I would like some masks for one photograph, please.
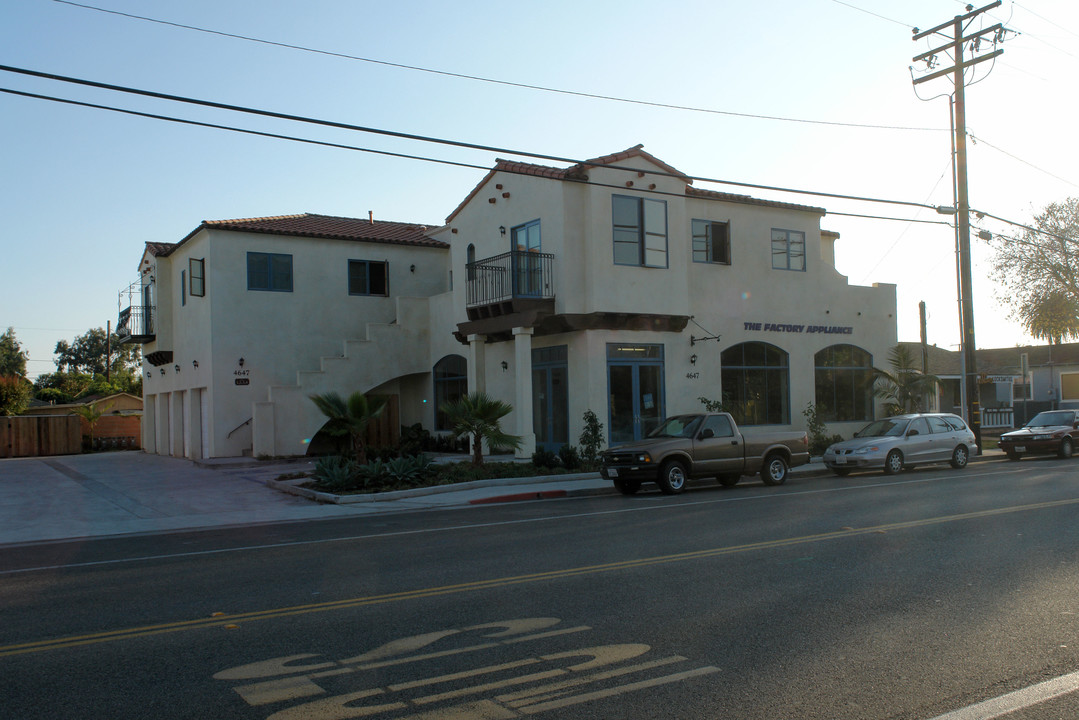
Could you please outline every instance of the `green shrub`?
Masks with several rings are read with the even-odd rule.
[[[558,462],[558,457],[552,452],[547,450],[537,449],[532,455],[531,464],[538,468],[552,468],[557,466]]]
[[[573,470],[579,468],[581,464],[581,459],[578,450],[574,446],[568,445],[564,445],[559,449],[558,456],[562,466],[568,470]]]
[[[333,492],[341,492],[350,490],[355,488],[359,481],[359,467],[353,460],[340,456],[328,456],[320,459],[316,464],[314,474],[319,479],[316,483],[317,487]]]
[[[581,449],[580,455],[587,466],[592,467],[597,463],[599,452],[604,443],[602,431],[603,427],[594,411],[589,409],[583,414],[584,428],[579,438]]]

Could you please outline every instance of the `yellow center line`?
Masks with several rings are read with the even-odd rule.
[[[567,578],[632,569],[677,562],[705,559],[750,552],[887,532],[1066,506],[1079,504],[1079,498],[1074,498],[884,524],[862,528],[847,528],[836,531],[643,558],[448,585],[310,604],[121,629],[0,646],[0,657],[42,652],[48,650],[75,647],[182,631],[225,626],[241,623],[440,596]]]

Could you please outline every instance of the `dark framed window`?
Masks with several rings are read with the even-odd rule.
[[[180,284],[181,290],[181,306],[186,306],[187,292],[186,277],[186,271],[182,269],[181,274],[181,280]]]
[[[666,268],[668,264],[667,253],[667,202],[637,197],[614,195],[612,199],[612,217],[615,264]]]
[[[442,409],[448,403],[454,401],[467,394],[467,362],[463,356],[457,355],[448,355],[437,362],[433,368],[434,384],[434,396],[435,426],[436,430],[450,430],[451,428]]]
[[[293,292],[293,255],[255,252],[247,252],[248,290],[287,292]]]
[[[353,295],[365,295],[384,296],[388,295],[388,263],[383,261],[372,261],[348,260],[348,294]]]
[[[815,404],[819,418],[825,422],[868,421],[873,420],[872,395],[873,363],[871,354],[857,346],[846,344],[838,344],[823,349],[815,354]]]
[[[773,269],[777,269],[797,271],[805,271],[806,267],[805,246],[805,232],[772,228],[771,233],[771,242],[772,264]]]
[[[692,254],[694,262],[707,263],[731,264],[731,254],[729,232],[729,223],[714,221],[694,219],[692,223]]]
[[[205,263],[204,259],[189,258],[189,280],[190,278],[189,292],[192,297],[201,297],[205,296]]]
[[[761,342],[747,342],[729,348],[721,353],[722,403],[740,425],[790,424],[789,398],[789,377],[788,354],[776,346]]]

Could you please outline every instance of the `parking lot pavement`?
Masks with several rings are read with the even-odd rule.
[[[314,499],[286,493],[272,487],[279,476],[313,469],[313,461],[257,461],[241,458],[192,462],[188,460],[129,451],[78,455],[0,460],[0,545],[94,537],[368,515],[396,512],[475,506],[490,503],[616,493],[612,485],[596,473],[483,481],[372,495]],[[831,473],[818,461],[792,470],[792,477],[809,477]],[[999,451],[991,451],[971,461],[1004,457]]]

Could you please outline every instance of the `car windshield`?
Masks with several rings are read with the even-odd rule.
[[[669,418],[653,431],[648,434],[648,437],[692,437],[698,428],[703,417],[702,415],[682,415]]]
[[[902,436],[905,431],[909,420],[890,418],[874,421],[853,435],[857,438],[897,436]]]
[[[1067,426],[1073,423],[1074,413],[1066,411],[1048,411],[1039,413],[1026,423],[1025,427]]]

